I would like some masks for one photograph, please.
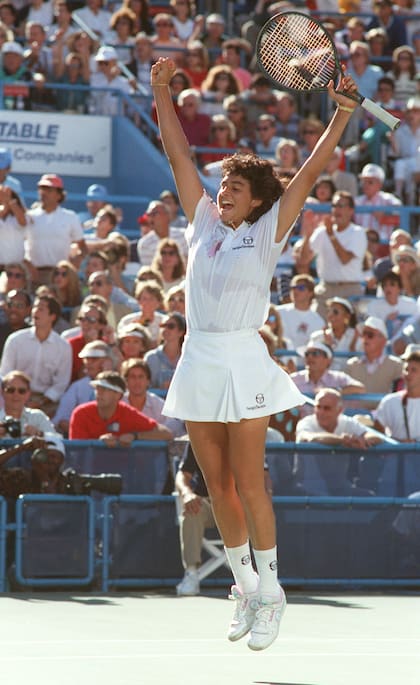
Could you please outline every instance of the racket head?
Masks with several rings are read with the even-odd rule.
[[[332,38],[321,23],[303,12],[285,11],[271,17],[261,29],[256,42],[256,57],[259,68],[276,86],[282,89],[295,92],[325,92],[330,79],[337,85],[342,73],[339,57]]]

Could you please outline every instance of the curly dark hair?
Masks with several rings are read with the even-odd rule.
[[[240,176],[245,179],[250,183],[251,194],[253,198],[262,200],[261,205],[255,208],[246,219],[250,223],[254,223],[271,208],[274,203],[284,192],[284,186],[276,174],[272,164],[267,160],[262,159],[256,155],[250,154],[236,153],[234,155],[224,158],[222,162],[222,172],[223,176],[228,174]]]

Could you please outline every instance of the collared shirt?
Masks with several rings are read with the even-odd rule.
[[[0,375],[3,376],[13,370],[18,370],[27,374],[31,379],[31,387],[34,392],[39,392],[45,395],[54,402],[58,400],[66,389],[70,381],[72,362],[72,353],[70,345],[53,330],[45,340],[40,342],[35,332],[35,326],[28,329],[19,330],[10,335],[5,344],[0,366]]]
[[[355,202],[356,208],[360,206],[392,206],[399,207],[402,203],[395,195],[382,191],[378,191],[373,197],[369,199],[363,194],[356,197]],[[384,224],[380,224],[378,220],[373,213],[366,213],[356,214],[355,221],[366,229],[373,229],[377,231],[382,239],[388,239],[392,231],[395,227],[391,225]]]
[[[27,425],[35,428],[43,434],[52,432],[56,432],[54,425],[48,417],[42,410],[24,407],[20,419],[22,435],[23,434]],[[5,409],[0,409],[0,422],[4,420],[6,416]]]
[[[99,416],[96,400],[79,406],[73,411],[70,421],[69,438],[86,440],[93,439],[99,439],[101,435],[111,433],[117,436],[131,432],[143,432],[152,430],[157,427],[157,422],[124,402],[119,402],[113,416],[106,420]]]
[[[152,230],[139,240],[137,248],[140,262],[142,266],[146,265],[149,266],[152,262],[156,252],[160,239],[158,235]],[[185,237],[185,231],[182,229],[169,226],[169,235],[168,237],[176,242],[185,261],[188,254],[188,246]]]
[[[73,410],[78,406],[94,400],[95,396],[94,388],[91,385],[91,377],[85,376],[82,378],[73,382],[62,396],[55,415],[53,418],[53,422],[56,426],[60,421],[69,421]]]
[[[405,391],[387,394],[381,401],[375,413],[375,417],[385,429],[386,434],[398,440],[410,440],[420,441],[420,398],[407,398],[406,405],[406,412],[409,432],[408,436],[405,423],[403,399]]]
[[[333,388],[337,390],[341,390],[346,387],[355,385],[354,379],[347,373],[340,371],[327,370],[318,381],[315,382],[310,379],[308,370],[304,368],[304,370],[292,373],[291,377],[301,392],[305,394],[315,395],[319,390],[327,388]]]
[[[74,211],[58,206],[53,212],[47,212],[39,206],[28,211],[27,241],[25,247],[25,256],[35,267],[46,266],[54,267],[60,260],[65,260],[69,258],[71,244],[84,239],[83,228],[77,215]]]
[[[354,257],[345,264],[343,264],[337,255],[335,248],[326,230],[325,226],[320,226],[316,228],[310,239],[310,247],[316,256],[316,266],[319,278],[323,281],[328,282],[358,282],[362,281],[363,271],[363,260],[367,247],[367,243],[366,232],[361,226],[351,222],[344,230],[334,231],[334,236],[343,248],[353,253]]]
[[[336,426],[332,433],[336,435],[348,434],[359,437],[365,434],[367,430],[365,426],[364,426],[352,417],[340,414],[338,418]],[[296,429],[296,442],[302,442],[303,433],[325,433],[326,431],[320,425],[315,415],[314,414],[305,417],[298,422]]]
[[[148,417],[153,419],[158,423],[167,427],[172,433],[174,438],[185,434],[186,430],[185,425],[181,420],[169,417],[162,414],[162,409],[164,404],[164,400],[154,393],[147,391],[146,394],[146,401],[141,411]],[[122,399],[128,404],[130,404],[127,393]]]

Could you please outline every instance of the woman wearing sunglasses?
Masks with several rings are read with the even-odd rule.
[[[177,242],[168,238],[164,238],[159,244],[154,258],[150,267],[156,271],[161,277],[164,291],[166,292],[171,288],[180,284],[185,279],[185,265],[181,254]]]
[[[356,328],[357,323],[357,319],[355,311],[351,303],[346,299],[337,296],[327,300],[327,325],[322,329],[314,332],[310,337],[310,342],[321,342],[327,345],[335,352],[349,353],[348,356],[336,357],[331,365],[331,369],[336,370],[342,370],[346,367],[347,358],[356,350],[361,350],[361,346]]]
[[[55,294],[61,305],[64,318],[70,321],[72,312],[75,308],[80,306],[82,299],[82,295],[80,282],[77,271],[73,265],[68,260],[60,260],[57,264],[52,273],[52,284]]]
[[[162,331],[162,342],[157,348],[146,353],[144,360],[148,363],[151,373],[151,387],[167,390],[170,384],[180,357],[183,343],[186,331],[186,325],[185,318],[178,312],[172,312],[161,325]]]
[[[341,137],[357,102],[342,94],[355,92],[354,82],[345,76],[340,84],[340,93],[336,93],[331,82],[328,91],[338,108],[314,152],[284,189],[269,162],[249,154],[238,154],[225,158],[222,163],[223,176],[215,204],[204,191],[186,139],[174,110],[168,84],[175,68],[173,60],[161,59],[152,67],[151,77],[163,145],[172,168],[183,209],[190,223],[186,231],[189,253],[186,279],[187,333],[179,362],[168,392],[163,413],[186,421],[191,444],[207,484],[215,517],[235,580],[231,595],[236,601],[236,610],[228,631],[228,639],[234,642],[249,633],[248,648],[259,651],[270,646],[278,635],[280,621],[286,606],[285,594],[278,582],[276,536],[274,511],[264,484],[264,457],[266,435],[270,414],[304,403],[304,398],[285,372],[272,360],[258,331],[267,316],[272,275],[295,221],[312,186]],[[257,573],[251,563],[250,539],[252,543]]]

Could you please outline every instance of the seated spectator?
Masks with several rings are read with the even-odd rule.
[[[118,325],[118,334],[130,324],[139,323],[146,328],[150,336],[153,346],[157,345],[160,338],[161,331],[160,327],[166,317],[161,311],[163,308],[163,289],[158,285],[156,281],[139,281],[135,287],[135,296],[141,311],[123,316]]]
[[[126,67],[133,73],[137,83],[141,85],[144,93],[148,95],[152,94],[150,83],[150,70],[153,63],[152,55],[153,53],[153,45],[150,37],[143,30],[142,32],[137,33],[134,39],[134,46],[131,58]]]
[[[184,281],[185,277],[185,265],[176,241],[167,238],[160,241],[153,260],[151,266],[155,270],[161,275],[164,291],[167,292],[170,288],[178,285]]]
[[[382,68],[371,63],[370,51],[368,43],[358,40],[353,40],[349,47],[349,59],[347,68],[349,75],[353,78],[357,86],[359,92],[363,92],[364,96],[373,100],[377,90],[379,80],[384,74]],[[359,110],[346,131],[344,137],[342,144],[346,147],[359,142],[360,127],[364,114],[362,110]]]
[[[90,82],[90,71],[89,64],[82,54],[74,52],[70,52],[64,57],[62,51],[60,51],[61,43],[53,47],[54,55],[53,74],[54,82],[67,85],[68,87],[64,89],[58,89],[55,94],[56,107],[60,111],[68,111],[81,114],[86,113],[88,94],[88,90],[70,88],[73,86],[88,86]]]
[[[153,347],[153,343],[148,332],[147,328],[138,323],[132,323],[134,324],[129,324],[118,332],[117,339],[118,349],[121,355],[123,361],[124,361],[134,358],[139,359],[143,359],[144,355]]]
[[[84,69],[88,69],[91,74],[97,71],[97,63],[95,59],[95,56],[99,47],[99,42],[85,32],[79,30],[71,34],[66,41],[66,47],[64,48],[64,52],[74,52],[81,56],[84,64]]]
[[[297,112],[297,107],[296,100],[293,94],[288,92],[275,90],[274,93],[274,109],[273,113],[276,120],[276,135],[281,138],[291,139],[297,143],[299,138],[299,126],[300,118]]]
[[[66,41],[76,30],[73,23],[72,12],[72,5],[70,0],[58,0],[54,3],[53,10],[53,20],[47,29],[47,40],[49,44],[53,46],[60,42],[66,43]]]
[[[77,215],[74,211],[61,207],[66,198],[63,179],[55,174],[44,174],[37,183],[39,203],[28,211],[29,220],[27,230],[28,236],[25,246],[25,262],[30,270],[32,282],[36,285],[49,283],[52,272],[56,264],[61,260],[83,256],[86,250],[83,234],[83,230]],[[54,234],[54,241],[50,236]]]
[[[281,140],[276,134],[276,124],[274,116],[270,114],[262,114],[257,118],[256,125],[256,151],[258,155],[264,159],[274,160],[277,146]]]
[[[31,110],[38,112],[55,112],[57,109],[56,97],[53,89],[48,87],[46,76],[38,71],[33,74],[32,84],[30,90]]]
[[[388,394],[382,399],[376,411],[375,429],[382,432],[398,441],[411,443],[420,441],[420,346],[416,344],[409,344],[401,358],[404,362],[403,375],[405,386],[404,390]]]
[[[72,382],[60,399],[57,410],[52,420],[58,431],[66,437],[68,436],[70,418],[74,409],[80,405],[94,400],[94,392],[91,382],[101,372],[105,370],[112,370],[114,362],[112,348],[101,340],[92,340],[91,342],[87,342],[79,353],[79,357],[83,363],[83,369],[84,375],[80,378]]]
[[[389,338],[395,337],[408,317],[416,315],[418,310],[416,302],[412,297],[402,295],[402,284],[400,276],[392,271],[388,271],[379,282],[384,296],[370,299],[367,305],[367,313],[369,316],[378,317],[385,323]]]
[[[80,306],[82,298],[81,288],[78,274],[74,266],[68,260],[60,260],[57,264],[52,273],[52,284],[56,292],[57,299],[64,310],[64,316],[69,322],[71,317],[71,310],[76,307]]]
[[[259,115],[267,113],[267,108],[273,107],[275,103],[271,81],[261,73],[253,73],[249,89],[241,92],[239,96],[246,106],[248,111],[248,121],[254,125]]]
[[[184,88],[190,87],[200,89],[203,82],[207,75],[209,68],[209,56],[206,47],[198,40],[192,40],[186,45],[185,62],[183,69],[190,81],[190,86],[184,86]]]
[[[88,252],[100,250],[104,249],[114,238],[122,236],[116,229],[119,220],[118,213],[111,204],[106,204],[98,209],[93,219],[92,224],[89,230],[85,231],[86,241]]]
[[[169,4],[173,14],[172,18],[174,23],[174,32],[176,36],[181,42],[185,46],[197,35],[200,33],[204,25],[204,19],[201,15],[195,16],[195,3],[191,0],[170,0]]]
[[[202,146],[208,144],[211,122],[211,118],[206,114],[201,111],[201,96],[199,91],[193,88],[189,88],[182,91],[179,95],[177,100],[178,110],[177,114],[184,132],[190,146]]]
[[[240,85],[240,91],[245,90],[249,88],[252,78],[251,72],[246,68],[244,68],[244,62],[252,55],[252,47],[249,42],[241,38],[234,37],[227,40],[222,44],[221,62],[231,68],[233,73]]]
[[[292,177],[297,171],[301,164],[300,155],[300,148],[295,140],[284,138],[277,143],[275,151],[275,166],[280,176]]]
[[[165,311],[169,313],[178,312],[185,316],[185,291],[184,287],[178,286],[174,286],[165,293],[164,304]]]
[[[212,120],[208,146],[211,148],[220,148],[222,152],[204,152],[199,155],[200,164],[204,167],[203,171],[205,174],[206,165],[212,164],[221,160],[229,154],[228,149],[233,153],[236,148],[235,140],[236,136],[235,128],[232,122],[223,114],[216,114],[212,116]]]
[[[58,301],[57,290],[55,286],[51,284],[52,285],[42,285],[37,287],[34,294],[34,299],[38,299],[42,296],[46,295],[52,297]],[[70,325],[69,321],[64,318],[61,310],[60,316],[54,323],[53,330],[61,336],[62,334],[70,329]],[[77,310],[79,308],[74,308]]]
[[[357,320],[356,314],[354,308],[347,299],[339,297],[334,297],[327,300],[327,313],[326,318],[327,322],[327,326],[322,329],[311,334],[310,341],[321,342],[329,346],[335,352],[354,352],[358,346],[358,333],[356,328]],[[345,368],[346,359],[336,359],[332,368],[341,369]]]
[[[383,276],[393,269],[394,264],[392,258],[392,256],[397,249],[402,245],[411,246],[412,242],[410,233],[400,228],[393,230],[389,239],[389,250],[387,250],[386,256],[383,256],[377,259],[373,265],[373,272],[377,281],[380,281]],[[376,233],[379,238],[379,234],[376,230]],[[373,228],[368,230],[374,230]]]
[[[358,190],[357,180],[356,175],[348,171],[344,171],[341,167],[343,160],[343,151],[341,147],[337,146],[334,151],[325,169],[325,173],[331,177],[337,191],[341,191],[341,190],[349,192],[354,197],[356,197]]]
[[[19,195],[22,204],[24,207],[23,192],[22,185],[20,181],[9,173],[11,169],[13,160],[11,149],[4,147],[0,147],[0,184],[9,187]],[[1,28],[0,33],[1,35]]]
[[[254,138],[254,124],[248,120],[248,109],[246,103],[237,95],[230,95],[225,98],[223,102],[223,111],[235,127],[236,137],[236,141],[238,141],[245,137],[246,138]]]
[[[86,211],[79,212],[78,216],[82,224],[84,230],[87,231],[91,230],[93,226],[93,222],[99,210],[106,206],[108,203],[108,190],[104,185],[98,184],[91,184],[86,190]]]
[[[151,350],[146,354],[144,359],[149,365],[151,373],[151,386],[155,388],[164,389],[168,389],[181,354],[182,346],[186,331],[186,322],[184,317],[177,312],[172,312],[161,325],[163,329],[162,337],[163,341],[155,350]]]
[[[4,109],[11,110],[22,109],[27,110],[31,110],[30,93],[29,87],[22,95],[23,90],[18,92],[13,88],[11,89],[7,86],[16,82],[30,82],[32,79],[32,73],[26,66],[24,60],[24,51],[21,45],[17,42],[12,40],[4,42],[1,51],[0,78],[3,84]]]
[[[73,411],[70,419],[69,438],[85,440],[103,440],[108,447],[122,446],[129,447],[134,440],[172,440],[172,433],[165,427],[122,401],[123,396],[126,390],[126,384],[121,375],[113,371],[105,371],[98,374],[95,380],[91,381],[95,391],[95,400],[79,406]]]
[[[343,414],[343,404],[340,392],[331,388],[326,388],[319,391],[315,397],[314,414],[305,417],[298,422],[296,432],[296,443],[316,443],[333,446],[340,446],[358,449],[365,449],[373,445],[379,444],[383,440],[378,436],[369,432],[368,428],[352,417]],[[336,457],[340,461],[344,458],[340,455]]]
[[[331,203],[336,189],[334,182],[330,176],[326,175],[320,175],[316,181],[312,189],[310,194],[307,198],[305,204],[327,204]],[[302,234],[309,232],[313,232],[317,227],[325,224],[325,221],[328,221],[330,215],[328,211],[324,212],[316,211],[312,208],[304,208],[301,218],[301,230]]]
[[[325,322],[319,314],[313,309],[315,281],[309,274],[300,274],[294,276],[290,283],[290,292],[291,302],[280,305],[277,309],[280,315],[282,321],[285,337],[291,341],[293,349],[306,346],[312,333],[324,327]]]
[[[108,324],[115,329],[124,316],[138,310],[138,305],[134,298],[130,296],[121,289],[114,285],[112,276],[109,270],[93,272],[89,277],[88,282],[89,292],[94,295],[101,295],[106,301],[108,306],[107,311]]]
[[[315,342],[309,341],[303,353],[305,361],[305,369],[291,374],[291,377],[301,392],[310,395],[314,395],[320,390],[326,388],[333,388],[341,391],[342,394],[361,394],[365,392],[365,388],[363,384],[342,371],[333,370],[330,368],[333,357],[332,349],[322,342]],[[301,416],[311,412],[310,408],[306,404],[301,410]]]
[[[420,296],[420,258],[415,248],[409,245],[402,245],[392,252],[392,260],[394,264],[393,271],[401,278],[402,293],[407,296],[416,297]]]
[[[174,192],[170,190],[165,190],[160,193],[159,198],[166,206],[169,212],[170,216],[170,227],[185,229],[188,225],[188,221],[182,211],[179,200],[178,195]]]
[[[370,58],[370,64],[381,68],[382,69],[388,69],[391,63],[390,59],[386,55],[388,38],[384,28],[379,27],[377,28],[373,28],[366,32],[364,39],[369,46]],[[359,39],[363,41],[363,38]]]
[[[0,356],[3,350],[5,342],[9,335],[15,332],[29,327],[29,319],[31,311],[31,297],[26,290],[10,290],[7,295],[4,304],[3,310],[5,314],[5,321],[0,324]]]
[[[0,185],[0,238],[2,246],[1,267],[4,268],[4,265],[14,263],[22,263],[24,258],[24,244],[27,237],[27,220],[25,208],[18,193],[6,185]]]
[[[229,37],[225,32],[226,21],[222,15],[218,13],[211,13],[206,16],[204,30],[203,34],[199,35],[198,37],[208,50],[211,64],[214,64],[218,58],[222,49],[223,44]]]
[[[185,231],[179,228],[171,227],[171,214],[164,202],[155,200],[148,204],[146,212],[149,219],[151,230],[143,237],[138,241],[138,253],[140,263],[144,266],[150,266],[154,257],[160,241],[169,238],[176,241],[180,250],[182,256],[186,262],[188,254],[188,247],[184,235]]]
[[[52,416],[57,407],[58,401],[70,382],[71,370],[71,346],[53,330],[54,322],[60,317],[61,309],[57,300],[50,296],[42,296],[34,301],[31,312],[33,324],[30,328],[17,331],[11,334],[6,341],[3,351],[0,366],[0,373],[2,377],[11,371],[18,370],[27,374],[31,379],[32,391],[28,407],[42,409],[48,416]]]
[[[394,8],[393,0],[374,0],[373,4],[374,16],[366,27],[368,32],[372,28],[381,26],[386,30],[387,38],[386,54],[391,55],[398,46],[407,44],[407,34],[404,19],[396,14]]]
[[[382,190],[385,179],[385,172],[379,165],[373,164],[366,164],[359,175],[362,193],[355,198],[356,207],[360,207],[383,206],[396,208],[401,206],[401,202],[395,195]],[[388,241],[392,232],[393,228],[399,225],[400,220],[398,211],[389,214],[379,210],[372,212],[363,212],[356,213],[355,222],[365,228],[373,228],[379,233],[381,240]]]
[[[92,114],[114,116],[120,112],[120,100],[117,94],[122,93],[128,94],[132,92],[132,88],[128,80],[120,74],[119,68],[117,64],[118,59],[118,55],[114,47],[104,45],[100,48],[95,56],[95,60],[98,66],[98,71],[91,73],[90,84],[93,89],[102,89],[92,91],[89,97],[89,110]]]
[[[394,95],[399,106],[403,109],[406,107],[408,100],[416,95],[417,91],[415,78],[416,70],[414,51],[412,47],[408,45],[401,45],[395,48],[392,54],[392,64],[390,72],[387,75],[393,78],[395,86]]]
[[[348,360],[345,369],[350,376],[363,384],[367,393],[384,394],[392,391],[401,377],[403,365],[400,358],[386,354],[386,347],[388,340],[388,334],[384,320],[370,315],[360,326],[361,332],[363,355],[359,357],[353,357]],[[364,407],[375,407],[378,402],[363,402]]]
[[[130,9],[136,14],[136,32],[144,32],[150,36],[153,32],[153,26],[151,18],[149,0],[123,0],[122,6]]]
[[[87,343],[97,340],[105,340],[109,343],[113,343],[114,330],[108,324],[106,314],[102,308],[93,306],[92,304],[82,304],[78,314],[77,322],[80,326],[80,333],[66,339],[72,350],[72,363],[71,382],[81,378],[84,373],[84,367],[83,358],[79,355]]]
[[[23,436],[36,436],[41,437],[50,432],[55,433],[55,429],[51,421],[45,413],[39,409],[27,407],[31,396],[31,378],[21,371],[12,371],[2,376],[1,386],[4,403],[3,409],[0,409],[0,437],[11,437],[15,438]]]
[[[200,111],[211,116],[217,114],[223,114],[223,101],[227,96],[240,94],[240,85],[233,72],[227,65],[217,65],[210,68],[205,78],[202,82],[201,87],[202,101]]]
[[[312,152],[325,129],[324,123],[316,117],[310,116],[301,120],[299,128],[299,139],[303,141],[301,148],[301,159],[302,163],[309,157]]]
[[[401,355],[405,354],[405,350],[410,346],[420,346],[420,313],[415,316],[411,317],[403,326],[395,338],[394,338],[392,347],[394,354],[402,356]]]
[[[111,18],[111,13],[104,9],[103,6],[102,0],[87,0],[86,5],[74,12],[76,24],[79,17],[85,25],[86,24],[100,39],[103,39],[108,32]]]
[[[131,358],[123,362],[121,366],[121,374],[126,383],[127,389],[125,399],[129,405],[168,428],[174,437],[178,437],[185,434],[186,430],[184,423],[180,420],[164,416],[162,410],[164,403],[163,399],[148,389],[151,383],[151,375],[150,368],[145,361],[137,358]]]
[[[110,29],[107,33],[106,38],[106,42],[115,48],[120,62],[127,65],[131,61],[132,49],[135,43],[136,23],[136,15],[129,7],[120,7],[118,10],[114,11],[111,17],[109,25]]]
[[[39,20],[31,20],[26,23],[25,30],[26,48],[24,54],[26,66],[30,69],[32,73],[42,73],[47,80],[51,80],[53,73],[53,55],[51,47],[47,43],[47,32],[46,28],[51,22],[44,24]],[[50,3],[41,3],[45,6]]]
[[[393,134],[391,138],[392,149],[397,158],[395,162],[394,172],[395,192],[397,196],[405,200],[409,204],[416,204],[418,179],[420,171],[419,147],[420,133],[420,95],[409,99],[406,106],[403,123]]]
[[[173,17],[171,14],[164,12],[158,12],[153,19],[153,24],[155,32],[151,37],[153,48],[153,62],[155,62],[161,57],[166,57],[174,60],[178,66],[182,66],[183,60],[183,44],[175,35],[175,29]]]

